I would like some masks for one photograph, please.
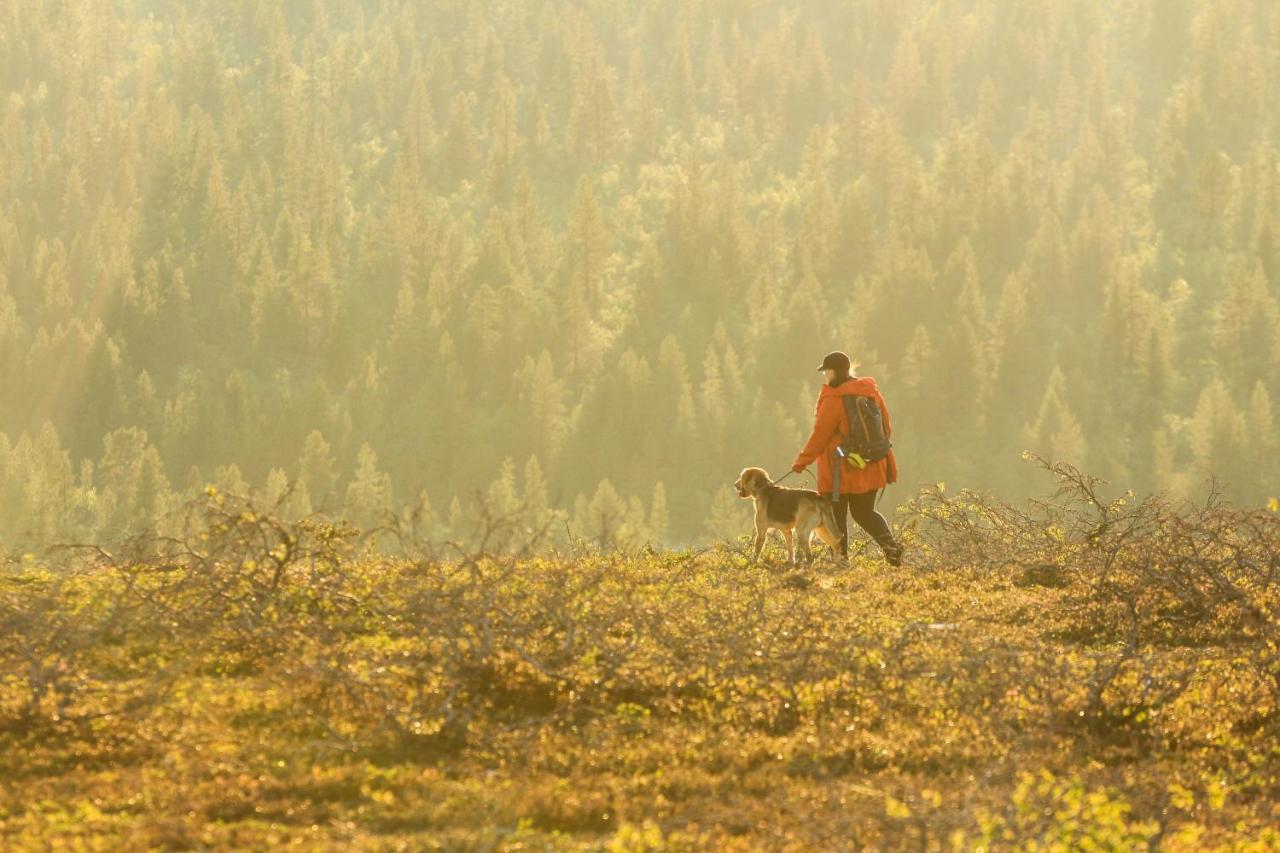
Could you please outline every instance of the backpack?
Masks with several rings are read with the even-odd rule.
[[[871,397],[852,395],[844,395],[842,400],[850,427],[850,434],[842,441],[840,446],[846,459],[856,454],[868,463],[879,461],[887,456],[892,445],[891,441],[885,436],[882,414],[876,400]]]

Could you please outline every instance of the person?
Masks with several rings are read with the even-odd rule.
[[[888,409],[873,378],[853,376],[854,365],[845,353],[837,351],[828,354],[818,369],[824,371],[827,380],[820,390],[815,406],[815,423],[812,433],[793,463],[792,472],[801,473],[816,459],[818,467],[818,492],[836,503],[835,512],[838,522],[842,556],[848,553],[848,519],[850,515],[879,545],[887,562],[895,566],[901,564],[903,547],[895,538],[887,521],[875,508],[876,491],[898,479],[898,466],[892,449],[886,457],[859,469],[837,457],[836,448],[848,434],[849,424],[842,398],[847,395],[869,396],[875,399],[880,409],[886,438],[891,438],[892,429]],[[834,465],[842,464],[838,496],[833,495]]]

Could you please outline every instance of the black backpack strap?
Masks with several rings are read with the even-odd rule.
[[[840,499],[841,489],[841,475],[843,467],[843,460],[834,448],[831,452],[832,457],[833,483],[832,496],[832,500],[838,503]]]
[[[842,442],[847,449],[852,450],[854,444],[853,440],[855,425],[858,421],[857,403],[858,397],[855,395],[843,395],[841,399],[848,424],[848,431],[844,434],[844,438]]]

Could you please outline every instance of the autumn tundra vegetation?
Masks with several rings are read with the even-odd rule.
[[[942,483],[922,489],[901,510],[911,559],[897,569],[865,554],[791,567],[777,542],[753,565],[748,537],[693,550],[628,549],[582,541],[551,549],[524,509],[476,515],[467,540],[424,543],[394,514],[369,531],[316,518],[285,522],[271,509],[213,488],[183,509],[182,535],[140,536],[113,549],[68,546],[56,561],[14,560],[0,574],[0,832],[5,847],[256,848],[273,845],[383,849],[999,849],[1270,849],[1279,843],[1280,513],[1225,504],[1215,492],[1194,504],[1115,493],[1072,466],[1028,455],[1054,488],[1022,507]]]

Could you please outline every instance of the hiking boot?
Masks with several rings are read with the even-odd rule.
[[[888,563],[893,566],[901,566],[904,548],[900,542],[894,541],[887,544],[882,545],[882,551],[885,558]]]

